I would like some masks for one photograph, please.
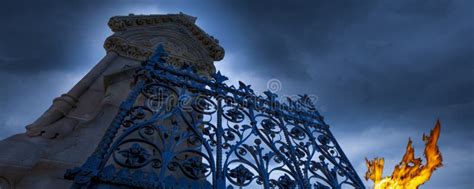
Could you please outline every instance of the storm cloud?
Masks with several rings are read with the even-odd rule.
[[[105,53],[101,44],[110,33],[106,23],[111,16],[129,14],[161,14],[182,12],[198,17],[197,24],[220,41],[226,52],[224,60],[215,65],[234,81],[241,80],[252,85],[259,91],[265,90],[268,79],[278,79],[282,85],[279,94],[286,95],[306,93],[318,96],[317,105],[331,127],[334,134],[361,176],[365,171],[364,158],[386,157],[386,175],[402,156],[409,136],[414,140],[417,155],[422,155],[423,144],[421,140],[422,133],[428,133],[438,117],[442,124],[440,146],[444,159],[444,166],[435,172],[431,180],[422,188],[473,188],[474,183],[470,177],[474,171],[474,1],[465,0],[365,1],[149,1],[27,1],[3,2],[0,11],[2,26],[0,38],[0,138],[24,131],[24,126],[40,115],[50,104],[52,99],[71,88]]]

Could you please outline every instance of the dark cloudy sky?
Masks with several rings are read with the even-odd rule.
[[[444,164],[422,188],[439,189],[474,189],[474,72],[474,0],[441,0],[315,1],[158,1],[126,0],[104,1],[63,1],[17,0],[1,2],[0,11],[0,139],[25,130],[24,126],[34,120],[50,105],[53,98],[68,90],[104,56],[103,41],[111,33],[106,24],[109,18],[114,15],[175,13],[182,12],[198,17],[197,24],[220,40],[221,44],[226,50],[226,56],[223,61],[216,63],[217,68],[233,79],[246,81],[260,91],[264,90],[269,79],[278,79],[282,84],[281,94],[290,94],[306,93],[318,96],[317,104],[346,153],[362,177],[365,171],[364,158],[386,157],[386,173],[390,173],[394,164],[401,159],[408,137],[414,139],[417,155],[421,155],[423,148],[421,136],[432,128],[437,118],[441,119],[442,127],[439,145],[444,157]]]

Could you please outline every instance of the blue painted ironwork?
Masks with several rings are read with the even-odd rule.
[[[175,68],[167,63],[167,54],[160,45],[152,57],[143,63],[135,75],[134,87],[128,97],[120,106],[120,110],[107,130],[96,149],[82,166],[67,171],[65,178],[74,180],[73,188],[214,188],[218,189],[247,187],[252,188],[344,188],[365,188],[362,182],[330,131],[327,125],[307,95],[302,95],[297,99],[290,99],[285,103],[279,102],[276,94],[266,90],[264,96],[256,95],[249,85],[240,82],[238,87],[223,83],[228,79],[219,72],[208,77],[196,74],[191,67],[183,68]]]

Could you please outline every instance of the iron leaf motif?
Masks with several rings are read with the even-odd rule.
[[[143,164],[150,156],[150,155],[147,150],[146,150],[139,145],[140,144],[135,143],[129,148],[128,149],[119,151],[119,155],[120,153],[125,159],[126,157],[125,163],[128,165],[132,166],[136,166],[140,164]]]
[[[244,166],[241,163],[240,165],[233,169],[229,171],[229,176],[236,179],[236,181],[238,184],[243,185],[247,183],[247,181],[250,181],[253,177],[255,175]]]

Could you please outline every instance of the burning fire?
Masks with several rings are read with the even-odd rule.
[[[384,163],[384,158],[375,158],[374,160],[370,161],[366,159],[366,162],[368,169],[365,176],[365,180],[372,180],[374,183],[374,189],[415,189],[429,180],[433,172],[438,168],[442,166],[442,157],[437,145],[437,143],[440,133],[440,123],[438,119],[434,128],[431,132],[429,136],[423,135],[423,140],[425,143],[425,148],[424,155],[426,159],[426,164],[423,166],[421,158],[414,158],[414,150],[411,139],[409,139],[406,149],[406,151],[401,162],[396,166],[392,174],[393,175],[382,178]]]

